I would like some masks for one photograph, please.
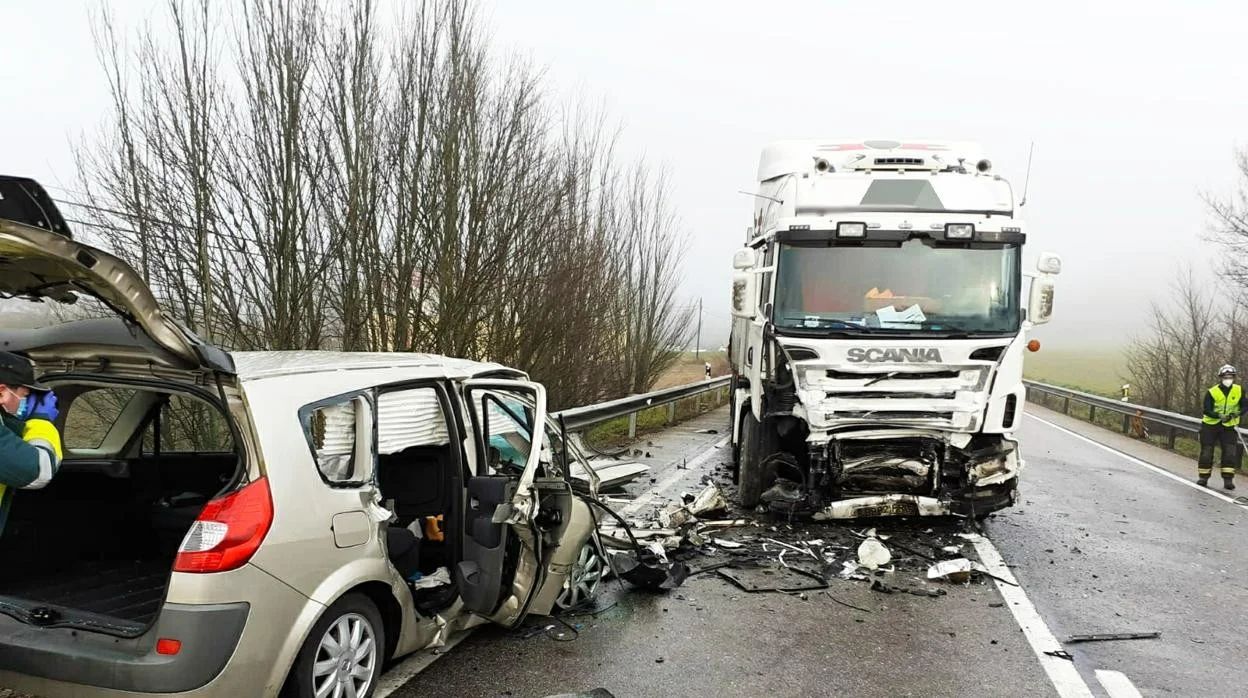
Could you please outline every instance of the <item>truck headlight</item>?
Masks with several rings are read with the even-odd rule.
[[[947,239],[958,239],[963,240],[972,238],[974,234],[974,225],[967,223],[951,223],[945,225],[945,235]]]

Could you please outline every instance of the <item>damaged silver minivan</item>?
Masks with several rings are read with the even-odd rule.
[[[96,302],[112,315],[29,329],[0,329],[0,348],[27,354],[59,397],[66,458],[47,489],[16,492],[0,544],[0,685],[43,695],[370,696],[385,663],[483,623],[515,624],[528,614],[548,614],[595,531],[589,503],[570,488],[569,469],[588,467],[546,415],[544,389],[513,368],[428,355],[301,352],[228,353],[206,343],[163,314],[139,274],[117,258],[72,239],[52,208],[0,207],[0,296],[47,303]],[[17,184],[35,201],[43,191],[27,179]]]

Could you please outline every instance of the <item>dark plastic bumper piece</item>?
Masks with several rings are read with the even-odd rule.
[[[39,628],[7,616],[0,616],[0,669],[33,676],[103,688],[142,693],[174,693],[194,690],[207,684],[219,675],[235,651],[247,620],[250,605],[244,603],[206,605],[165,604],[154,626],[142,636],[126,638],[68,628]],[[163,638],[181,641],[181,648],[175,656],[156,653],[156,641]]]

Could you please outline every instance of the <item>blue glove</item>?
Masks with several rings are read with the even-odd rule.
[[[59,411],[57,403],[57,398],[54,392],[49,391],[47,392],[32,392],[29,397],[31,402],[27,419],[41,419],[53,422],[59,417]]]

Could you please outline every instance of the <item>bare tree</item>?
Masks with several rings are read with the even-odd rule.
[[[393,21],[381,23],[374,0],[357,0],[330,12],[320,0],[254,0],[218,11],[210,0],[167,0],[165,25],[144,25],[130,46],[105,12],[97,20],[96,40],[114,104],[112,118],[99,139],[78,149],[82,181],[76,210],[103,242],[137,267],[172,314],[213,341],[232,348],[431,351],[516,365],[547,383],[555,407],[645,389],[671,364],[684,340],[687,316],[675,304],[682,237],[663,179],[641,163],[623,167],[603,115],[555,108],[542,91],[541,71],[518,59],[500,60],[491,53],[473,3],[456,0],[401,5]]]

